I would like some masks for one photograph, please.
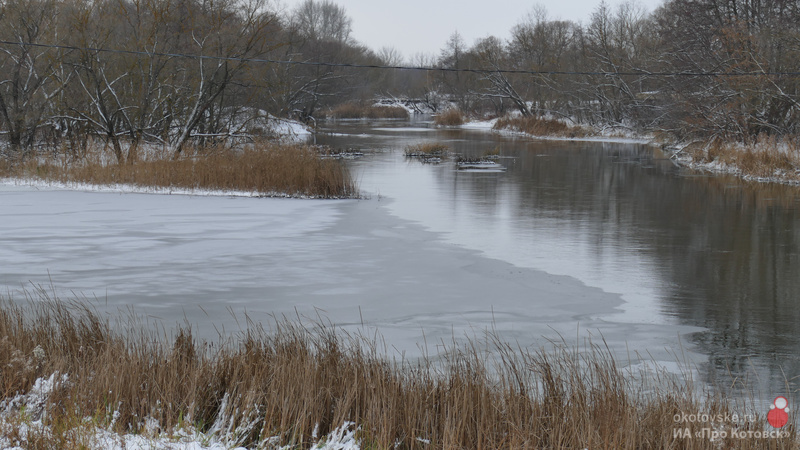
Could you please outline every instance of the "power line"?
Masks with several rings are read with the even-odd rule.
[[[78,51],[86,51],[102,53],[123,54],[152,57],[157,56],[164,57],[237,62],[311,66],[345,68],[392,70],[454,72],[464,73],[489,74],[495,73],[504,74],[573,76],[637,76],[660,77],[713,77],[780,76],[794,77],[800,76],[800,72],[694,72],[690,71],[682,72],[653,72],[642,70],[627,72],[575,71],[564,71],[505,69],[481,69],[414,66],[397,66],[370,64],[346,63],[282,60],[259,58],[249,58],[230,56],[197,55],[191,54],[164,52],[153,52],[63,45],[8,41],[0,40],[0,44],[12,46],[23,46]]]

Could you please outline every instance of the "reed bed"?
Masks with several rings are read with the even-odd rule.
[[[761,178],[771,178],[794,181],[800,180],[800,138],[785,138],[781,139],[763,134],[754,138],[752,142],[746,144],[717,139],[704,143],[695,143],[684,150],[693,162],[702,164],[715,163],[734,171],[743,176]]]
[[[434,116],[434,124],[437,126],[458,126],[463,125],[466,119],[462,111],[457,108],[450,108],[441,113]]]
[[[514,131],[521,132],[535,136],[542,136],[565,137],[571,138],[588,136],[588,132],[584,128],[576,126],[572,126],[558,120],[545,118],[538,116],[524,116],[510,117],[506,116],[498,119],[493,128],[496,130],[508,129]]]
[[[730,413],[730,405],[717,397],[699,395],[690,382],[666,376],[644,379],[626,374],[604,346],[589,346],[581,350],[562,344],[546,349],[532,351],[511,347],[493,335],[461,345],[453,344],[437,355],[414,362],[388,359],[376,340],[336,331],[331,325],[309,327],[283,320],[270,324],[270,330],[251,322],[248,331],[216,343],[198,342],[188,327],[178,328],[169,337],[141,328],[118,333],[85,302],[61,302],[40,291],[39,298],[21,305],[4,300],[0,306],[0,376],[3,398],[2,421],[21,425],[4,431],[26,448],[87,448],[92,446],[91,427],[120,433],[171,432],[189,426],[208,434],[224,435],[227,444],[252,448],[309,448],[317,437],[351,422],[362,448],[450,449],[549,448],[797,448],[795,428],[789,424],[784,437],[743,439],[687,439],[675,436],[677,426],[699,433],[708,423],[676,423],[675,414],[704,412],[710,415]],[[31,391],[36,380],[51,376],[57,381],[47,398],[30,406],[7,400],[15,395]],[[13,433],[30,421],[41,421],[48,432]],[[743,426],[763,430],[763,421]]]
[[[61,183],[85,183],[97,185],[131,185],[135,187],[198,190],[243,191],[267,196],[280,195],[338,198],[358,196],[357,188],[346,166],[339,161],[321,158],[313,147],[297,144],[293,145],[268,142],[258,142],[241,148],[219,147],[193,149],[176,158],[170,154],[154,152],[133,162],[120,164],[108,160],[107,154],[100,151],[90,152],[80,158],[49,157],[31,158],[12,167],[8,165],[4,172],[6,176],[26,177]]]
[[[409,112],[404,108],[399,106],[379,105],[365,105],[352,102],[348,102],[337,106],[330,111],[328,116],[337,119],[359,119],[363,118],[372,119],[405,119],[409,118]]]

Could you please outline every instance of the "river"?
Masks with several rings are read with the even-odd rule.
[[[704,355],[704,374],[710,382],[721,385],[731,384],[731,375],[765,390],[794,391],[800,370],[797,313],[793,312],[800,296],[800,190],[795,187],[745,182],[734,177],[696,173],[679,167],[657,148],[642,144],[537,140],[466,130],[438,130],[431,127],[341,122],[329,130],[336,135],[322,136],[318,142],[340,148],[388,150],[355,162],[362,189],[392,198],[391,213],[442,234],[444,240],[520,266],[568,276],[622,297],[621,313],[605,316],[607,321],[655,335],[674,326],[673,335],[684,333],[677,345]],[[401,155],[406,145],[431,141],[445,141],[455,152],[474,157],[499,149],[504,173],[466,172],[455,170],[452,162],[433,165],[408,160]]]
[[[491,331],[520,346],[537,348],[551,341],[606,343],[625,365],[655,362],[671,370],[697,369],[705,381],[724,388],[736,376],[769,399],[794,392],[800,367],[794,306],[800,296],[799,191],[793,187],[749,183],[730,177],[694,173],[679,167],[657,149],[645,144],[543,140],[501,135],[482,130],[434,129],[428,123],[346,121],[323,124],[316,140],[335,149],[361,151],[365,155],[348,162],[366,198],[361,200],[308,200],[78,191],[51,187],[0,184],[0,287],[11,297],[22,300],[36,285],[61,298],[84,297],[114,320],[132,310],[162,324],[191,323],[199,337],[212,339],[246,327],[244,316],[269,328],[274,317],[331,323],[348,331],[379,335],[387,353],[409,357],[434,353],[441,345]],[[443,142],[462,155],[476,157],[494,151],[504,171],[458,171],[451,157],[438,164],[425,164],[402,155],[406,145],[432,141]]]

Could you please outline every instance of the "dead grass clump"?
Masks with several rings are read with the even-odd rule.
[[[269,142],[259,142],[240,150],[226,147],[196,149],[177,158],[167,154],[124,164],[105,162],[99,157],[88,157],[80,161],[67,163],[44,159],[32,159],[18,168],[16,176],[26,176],[51,181],[69,183],[75,182],[102,185],[127,184],[142,187],[195,190],[199,189],[254,192],[263,195],[282,195],[324,197],[351,197],[357,195],[357,189],[346,167],[339,161],[320,158],[315,149],[306,145],[288,145]]]
[[[675,436],[675,428],[689,428],[693,434],[716,424],[674,422],[678,413],[732,413],[726,402],[699,398],[690,383],[663,375],[645,382],[626,375],[606,348],[591,346],[581,350],[563,345],[531,352],[512,347],[494,337],[460,346],[454,344],[432,359],[413,363],[388,360],[377,351],[376,340],[335,332],[332,327],[314,324],[314,330],[286,320],[276,322],[271,333],[256,325],[237,337],[214,345],[195,341],[189,328],[178,329],[172,337],[155,335],[147,330],[120,335],[85,304],[43,299],[20,307],[5,300],[0,307],[0,332],[20,354],[32,359],[38,346],[46,355],[32,371],[19,371],[13,362],[14,352],[0,352],[0,375],[15,388],[5,396],[28,392],[37,377],[67,373],[69,382],[58,383],[38,408],[46,413],[32,418],[23,398],[6,410],[0,422],[40,420],[51,429],[48,442],[60,442],[59,433],[72,436],[70,429],[88,423],[120,433],[168,432],[186,426],[223,438],[229,446],[270,447],[285,445],[304,448],[347,422],[354,422],[362,448],[676,448],[688,445],[698,449],[725,448],[745,445],[751,448],[793,447],[797,444],[794,425],[788,426],[787,437],[776,439],[686,439]],[[761,430],[764,421],[741,425],[741,429]]]
[[[548,136],[574,138],[579,137],[584,137],[588,135],[587,131],[581,127],[569,125],[561,121],[553,119],[549,119],[537,116],[517,117],[510,117],[506,116],[497,120],[493,128],[496,130],[508,129],[514,131],[521,132],[535,136]]]
[[[440,157],[446,156],[450,152],[450,148],[444,144],[436,142],[430,142],[428,143],[424,143],[407,146],[404,153],[406,157],[429,157],[433,156]]]
[[[457,108],[450,108],[434,117],[434,124],[437,126],[458,126],[462,125],[465,121],[465,117],[463,113]]]
[[[329,116],[336,119],[359,119],[363,118],[372,119],[405,119],[409,118],[409,114],[407,110],[400,106],[378,105],[364,105],[353,102],[347,102],[336,107],[330,111]]]

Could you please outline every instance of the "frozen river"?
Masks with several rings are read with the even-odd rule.
[[[795,370],[798,255],[797,194],[791,188],[750,186],[728,179],[690,176],[647,146],[635,144],[541,142],[497,136],[486,132],[441,130],[385,124],[346,123],[333,126],[319,141],[335,147],[375,152],[351,163],[366,199],[338,201],[109,193],[1,185],[0,284],[15,298],[33,285],[51,286],[63,297],[94,297],[102,313],[116,315],[129,308],[169,324],[190,321],[199,336],[214,338],[218,332],[239,331],[242,316],[268,324],[273,316],[323,318],[349,330],[379,331],[390,350],[412,357],[446,342],[494,329],[506,340],[539,347],[551,339],[603,338],[622,359],[654,359],[670,367],[678,358],[709,368],[757,369],[767,390],[780,385],[779,373]],[[497,148],[506,171],[494,173],[458,172],[451,162],[426,166],[401,155],[406,144],[442,140],[458,152],[475,156]]]

